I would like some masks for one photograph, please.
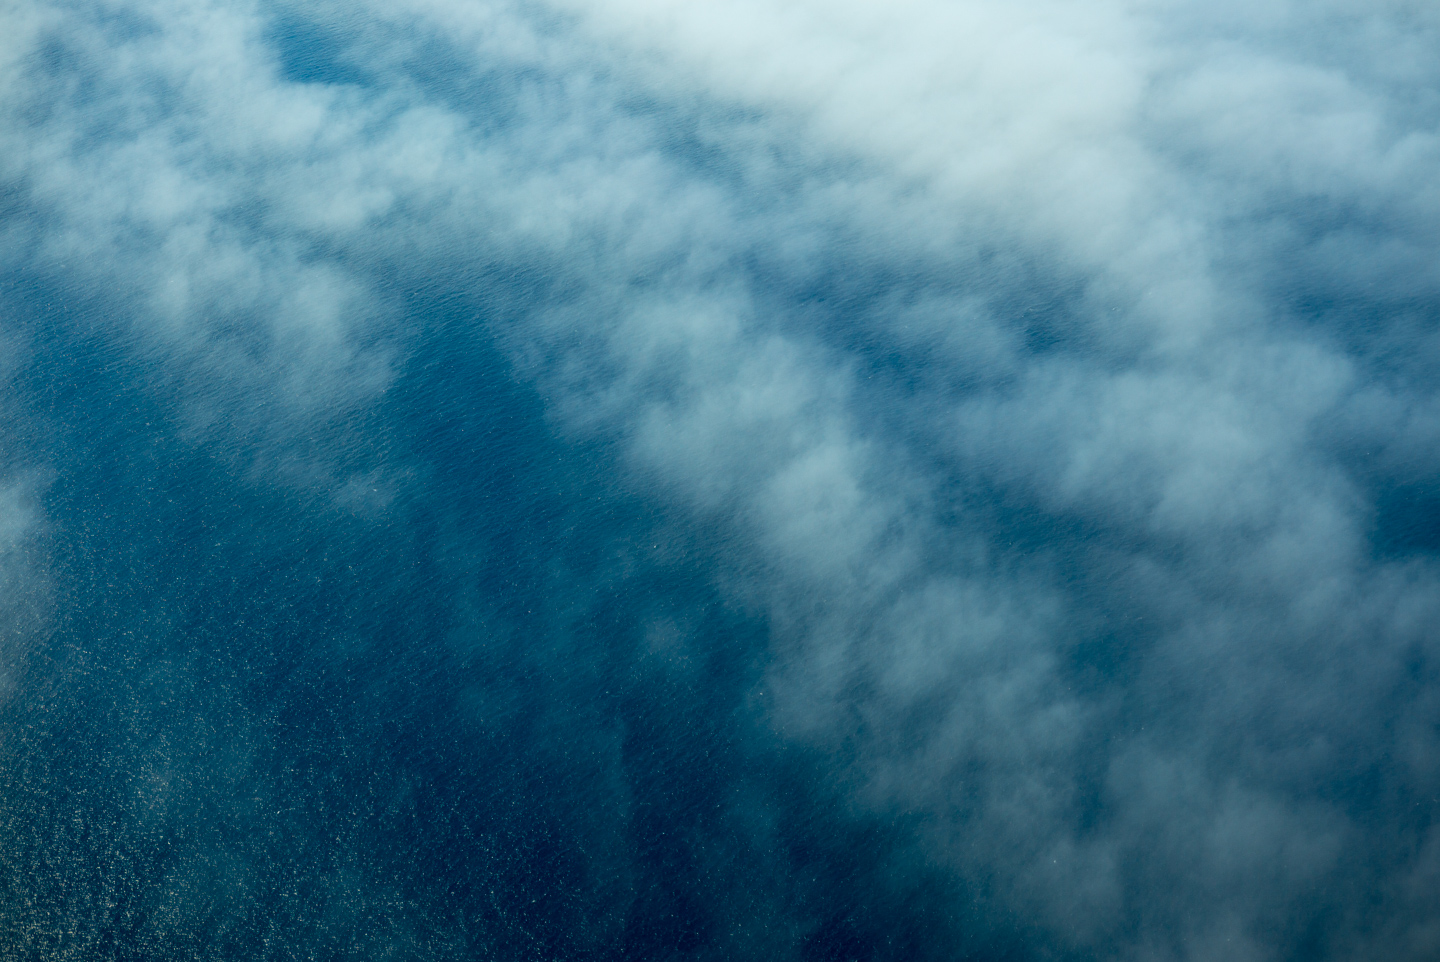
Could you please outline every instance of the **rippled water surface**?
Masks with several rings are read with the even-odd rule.
[[[0,959],[1413,960],[1440,957],[1440,194],[1439,20],[1425,4],[1116,4],[567,0],[543,3],[22,0],[0,19],[0,700]]]

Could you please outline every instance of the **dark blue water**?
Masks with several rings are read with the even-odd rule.
[[[188,437],[172,373],[142,356],[100,316],[11,282],[6,300],[29,350],[15,377],[8,444],[66,468],[35,481],[48,523],[38,545],[56,614],[9,657],[19,697],[4,704],[2,939],[29,958],[651,958],[700,952],[759,956],[799,946],[807,958],[918,957],[954,942],[964,921],[942,876],[885,879],[887,863],[905,846],[900,824],[841,817],[841,801],[817,786],[823,759],[776,749],[745,708],[766,651],[764,621],[723,601],[705,575],[709,536],[616,489],[606,449],[559,442],[545,424],[542,407],[484,338],[455,328],[434,305],[419,305],[408,359],[383,401],[292,441],[303,452],[322,448],[359,473],[406,465],[402,481],[385,480],[384,508],[248,477],[247,465],[274,452]]]
[[[1180,360],[1111,338],[1101,274],[1005,231],[957,240],[919,187],[842,151],[832,156],[760,109],[656,82],[549,10],[498,6],[476,36],[353,6],[212,5],[209,20],[161,6],[33,5],[51,20],[25,36],[0,201],[0,960],[1316,959],[1433,957],[1440,885],[1440,635],[1436,634],[1440,500],[1433,444],[1440,296],[1412,264],[1426,241],[1387,205],[1223,194],[1223,163],[1147,130],[1145,146],[1196,198],[1215,192],[1213,278],[1254,314],[1230,362],[1275,358],[1247,395],[1203,343]],[[1219,425],[1264,448],[1238,481],[1194,494],[1186,443]],[[782,502],[796,462],[839,478],[864,508],[814,535],[804,499]],[[1351,236],[1394,238],[1389,266],[1330,270],[1330,247]],[[1114,487],[1091,491],[1067,444],[1093,433],[1092,463],[1125,452]],[[1161,372],[1196,406],[1106,394]],[[674,335],[710,308],[742,317],[732,338]],[[1264,518],[1243,513],[1268,485],[1283,492]],[[1332,399],[1290,421],[1312,391]]]

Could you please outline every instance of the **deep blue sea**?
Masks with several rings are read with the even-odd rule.
[[[1062,16],[1044,4],[582,3],[23,0],[0,15],[0,326],[0,960],[910,960],[1215,962],[1440,959],[1440,204],[1432,184],[1440,153],[1440,21],[1418,6],[1175,5],[1142,11],[1088,0]]]
[[[488,337],[458,328],[443,305],[420,302],[406,319],[406,364],[380,400],[280,439],[196,440],[185,376],[147,353],[96,305],[12,273],[3,292],[23,359],[11,372],[6,446],[21,462],[63,464],[30,480],[46,521],[30,552],[44,556],[46,583],[19,589],[44,598],[44,627],[12,623],[4,714],[4,941],[25,958],[646,958],[806,947],[807,957],[916,957],[957,937],[966,908],[940,872],[887,880],[887,860],[908,846],[904,819],[851,817],[819,754],[782,747],[750,707],[767,658],[766,619],[721,595],[705,571],[717,535],[623,490],[607,446],[563,442]],[[253,461],[313,458],[315,452],[366,479],[338,503],[294,482],[254,476]]]

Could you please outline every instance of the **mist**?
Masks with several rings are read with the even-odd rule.
[[[938,3],[619,0],[455,3],[35,2],[6,12],[0,113],[0,949],[17,959],[1431,959],[1440,949],[1440,568],[1440,220],[1438,16],[1424,4]]]

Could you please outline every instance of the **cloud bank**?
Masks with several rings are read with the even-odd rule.
[[[1430,958],[1440,947],[1437,694],[1440,386],[1435,14],[1423,4],[560,2],[556,4],[29,3],[12,12],[2,52],[6,375],[0,583],[4,585],[3,936],[21,957],[641,957],[1271,959]]]

